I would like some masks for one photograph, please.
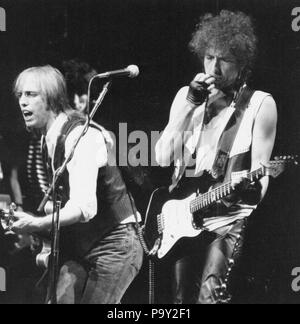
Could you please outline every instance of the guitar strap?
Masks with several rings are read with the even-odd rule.
[[[247,109],[249,102],[254,92],[248,86],[244,86],[240,91],[240,95],[238,95],[237,101],[235,105],[235,110],[228,122],[222,134],[218,143],[218,147],[216,157],[212,169],[212,174],[213,178],[217,179],[222,178],[224,179],[226,172],[228,164],[230,153],[235,139],[243,118],[245,110]],[[170,185],[169,190],[171,193],[173,189],[176,188],[182,177],[184,173],[186,168],[186,164],[184,162],[177,170],[177,175],[174,171],[171,187]]]
[[[244,114],[248,106],[250,100],[254,92],[248,87],[246,86],[242,88],[241,93],[238,97],[235,107],[235,110],[228,122],[222,134],[218,143],[218,147],[216,157],[212,169],[212,177],[215,179],[219,179],[222,181],[225,177],[229,159],[230,153],[238,131],[240,127]]]

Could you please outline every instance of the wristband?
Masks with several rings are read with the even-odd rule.
[[[209,91],[207,90],[208,84],[204,82],[194,81],[193,80],[190,84],[189,89],[187,96],[187,100],[194,105],[199,106],[203,103],[208,96],[209,95]]]

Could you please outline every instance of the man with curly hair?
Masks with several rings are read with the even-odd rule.
[[[171,108],[169,121],[156,147],[156,159],[161,166],[167,166],[174,161],[175,169],[171,190],[177,190],[179,181],[182,187],[192,177],[200,186],[205,173],[211,174],[219,181],[232,180],[236,185],[234,193],[211,204],[200,217],[201,221],[197,224],[197,215],[194,215],[195,225],[206,230],[196,238],[183,241],[179,254],[174,254],[175,260],[173,286],[173,303],[226,303],[232,299],[228,289],[231,272],[241,251],[247,219],[266,194],[268,183],[268,176],[252,182],[244,177],[245,173],[256,169],[269,161],[275,141],[277,117],[276,103],[271,95],[262,91],[252,91],[246,84],[252,68],[256,54],[257,41],[251,19],[243,13],[224,10],[217,15],[207,14],[202,16],[190,43],[190,49],[198,56],[204,71],[196,75],[189,87],[184,87],[178,91]],[[185,152],[181,158],[182,148]],[[223,151],[224,147],[229,151]]]
[[[91,78],[97,74],[97,71],[91,67],[89,63],[82,61],[78,59],[70,59],[72,60],[67,60],[63,62],[63,68],[68,90],[69,101],[72,107],[76,110],[85,114],[87,113],[88,87],[89,82]]]

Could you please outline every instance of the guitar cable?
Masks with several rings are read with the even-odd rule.
[[[137,211],[135,207],[134,201],[132,196],[127,189],[127,193],[129,197],[131,205],[134,215],[136,222],[136,228],[138,237],[145,254],[146,254],[149,259],[148,261],[149,281],[148,289],[149,289],[148,299],[148,303],[150,304],[154,304],[155,298],[155,264],[153,260],[150,256],[150,251],[148,248],[143,235],[143,226],[140,225],[138,221]]]

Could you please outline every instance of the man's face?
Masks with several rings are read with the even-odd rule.
[[[76,94],[74,96],[74,105],[76,110],[82,112],[82,113],[86,113],[87,105],[87,101],[88,97],[87,94],[80,95]]]
[[[206,51],[204,59],[204,65],[205,73],[212,75],[216,79],[215,83],[216,87],[221,90],[228,89],[232,88],[235,84],[240,72],[240,68],[235,58],[230,54],[225,54],[218,50],[211,48]]]
[[[29,74],[20,82],[20,87],[18,90],[17,95],[19,103],[24,119],[27,128],[32,129],[39,129],[46,132],[49,128],[50,122],[52,120],[53,112],[47,108],[46,100],[43,98],[40,87],[37,80],[34,76]]]

